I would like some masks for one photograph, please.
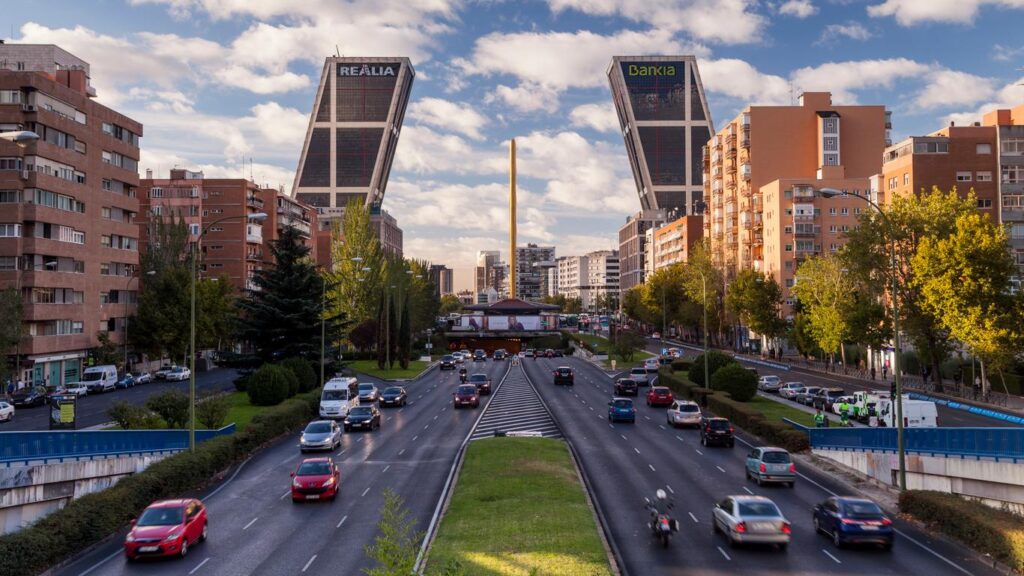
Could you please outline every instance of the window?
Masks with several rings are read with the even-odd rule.
[[[897,178],[895,177],[890,177],[888,181],[888,189],[890,190],[894,190],[897,186]]]
[[[18,171],[22,170],[23,163],[22,158],[18,157],[8,157],[6,158],[0,158],[0,170],[14,170]]]
[[[991,144],[987,143],[977,143],[976,146],[976,154],[982,155],[983,154],[991,154]]]
[[[20,90],[0,90],[0,104],[20,104],[22,101],[22,95]]]
[[[841,210],[841,214],[845,216],[849,215],[849,208],[847,207],[842,207]]]
[[[0,190],[0,204],[9,203],[20,203],[21,199],[21,192],[18,190]]]
[[[977,208],[992,208],[992,200],[987,198],[978,198],[977,201]]]
[[[793,267],[793,262],[790,260],[788,260],[784,262],[784,268],[790,271]]]
[[[158,187],[152,187],[149,192],[149,198],[163,198],[163,192],[162,188]]]
[[[944,141],[938,142],[931,141],[933,142],[914,142],[914,154],[934,154],[939,153],[943,154],[948,153],[948,142]]]
[[[1003,165],[1001,169],[1002,175],[1002,182],[1010,184],[1024,183],[1024,165]]]
[[[1010,234],[1011,239],[1018,240],[1024,239],[1024,224],[1015,224],[1017,223],[1011,225]]]
[[[957,171],[956,176],[956,180],[959,182],[968,182],[972,181],[972,173],[969,171]]]
[[[157,216],[161,216],[163,212],[163,206],[159,205],[155,205],[151,207],[150,211],[152,215]]]
[[[1002,155],[1011,156],[1015,156],[1024,155],[1024,138],[1007,138],[1001,142],[1001,151]]]
[[[789,234],[793,233],[792,232],[792,226],[785,226],[784,229],[784,233]]]
[[[785,247],[785,251],[788,252],[792,252],[793,248],[792,244],[786,244]]]
[[[21,224],[6,224],[0,223],[0,238],[13,238],[21,236]]]
[[[794,280],[792,279],[785,279],[785,286],[788,288],[790,288],[794,286]]]
[[[976,181],[981,182],[992,182],[992,171],[980,171],[975,173],[975,177]]]
[[[833,207],[830,207],[829,210],[829,214],[833,216],[835,216],[837,213],[837,208]]]
[[[909,186],[910,184],[910,177],[909,173],[904,173],[903,176],[903,182],[904,186]]]
[[[26,189],[26,196],[39,205],[70,212],[85,213],[85,204],[76,200],[74,197],[45,190],[39,189]]]
[[[18,269],[16,256],[0,256],[0,271],[12,271]]]
[[[838,232],[838,227],[835,225],[830,225],[829,230],[830,233],[834,233],[833,234]]]

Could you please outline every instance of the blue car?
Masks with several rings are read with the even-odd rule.
[[[623,421],[634,423],[636,418],[636,411],[632,400],[624,398],[614,398],[608,404],[608,422]]]
[[[869,500],[849,497],[831,497],[815,506],[813,513],[813,524],[816,532],[831,536],[834,544],[838,548],[846,544],[872,544],[880,546],[887,551],[892,549],[894,538],[893,522],[887,517],[877,504]]]

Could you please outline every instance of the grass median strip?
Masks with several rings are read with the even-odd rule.
[[[550,575],[610,575],[611,571],[593,514],[587,502],[567,448],[562,441],[538,438],[493,438],[473,442],[468,448],[450,505],[442,520],[427,562],[427,575],[447,575],[513,576],[537,574]]]
[[[631,361],[626,361],[622,356],[611,351],[611,342],[602,336],[592,334],[580,333],[575,333],[571,336],[583,342],[599,353],[608,355],[608,359],[603,361],[604,364],[610,366],[611,359],[617,361],[617,367],[629,366],[633,363],[642,362],[644,359],[657,357],[656,355],[641,349],[635,349],[634,354]]]
[[[415,377],[425,370],[429,364],[427,361],[414,360],[410,360],[408,369],[402,369],[398,367],[388,370],[381,370],[377,365],[376,360],[357,360],[348,364],[348,368],[356,372],[383,379],[410,379]]]

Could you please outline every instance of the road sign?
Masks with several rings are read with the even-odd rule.
[[[426,342],[425,344],[425,348],[429,350],[430,349],[433,347],[431,342]]]

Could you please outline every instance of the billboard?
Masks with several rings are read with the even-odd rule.
[[[49,397],[50,407],[50,418],[49,429],[53,430],[62,429],[69,429],[74,430],[76,427],[76,395],[53,395]]]
[[[558,329],[558,316],[554,314],[519,316],[515,315],[499,316],[463,315],[453,322],[452,331],[510,331],[514,332],[533,331],[546,331]]]
[[[686,108],[685,64],[681,61],[676,63],[650,62],[621,62],[621,68],[636,120],[686,120]]]

